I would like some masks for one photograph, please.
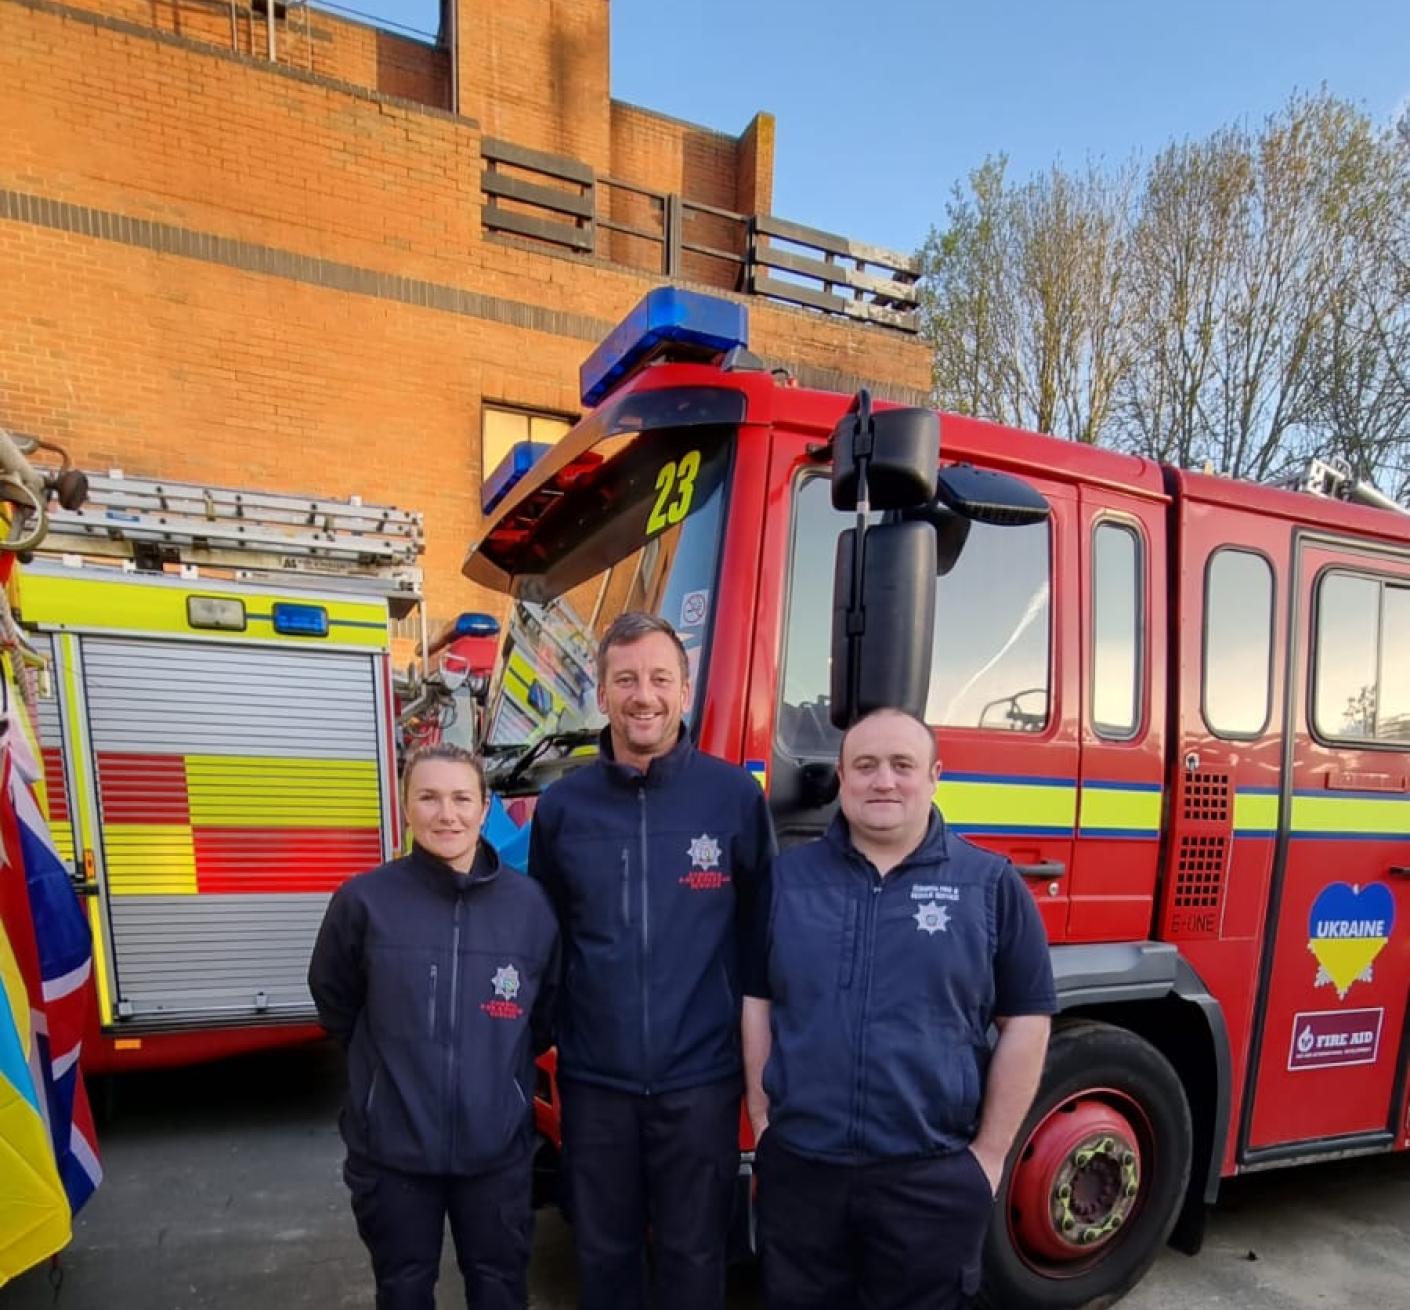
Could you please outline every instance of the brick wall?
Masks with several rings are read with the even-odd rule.
[[[459,0],[457,37],[460,113],[478,120],[486,135],[578,160],[604,172],[610,164],[608,0]]]
[[[752,214],[771,214],[775,131],[775,120],[772,114],[761,112],[755,116],[742,135],[739,144],[736,192],[738,210]]]
[[[320,495],[358,495],[425,511],[428,526],[427,589],[433,615],[500,605],[459,577],[460,558],[479,528],[479,410],[482,399],[573,414],[580,360],[654,280],[599,261],[551,255],[480,236],[478,124],[334,84],[317,76],[34,0],[0,0],[0,118],[7,126],[0,172],[0,424],[61,442],[82,466]],[[896,394],[928,385],[924,348],[891,334],[750,301],[756,349],[794,368],[805,383],[853,387],[860,378]]]
[[[739,140],[733,137],[618,101],[611,102],[611,176],[663,193],[669,193],[716,208],[738,212],[738,205]],[[689,208],[683,212],[683,240],[689,243],[744,254],[745,225]],[[659,230],[663,223],[662,206],[649,198],[621,189],[610,190],[608,211],[615,220],[646,230]],[[682,277],[729,290],[739,290],[739,265],[688,250],[682,257]],[[660,270],[661,246],[624,232],[611,234],[610,258],[635,267]]]
[[[284,10],[276,2],[275,57],[280,64],[438,108],[449,108],[449,58],[430,38],[424,42],[304,6]],[[73,8],[90,10],[233,52],[266,60],[269,46],[265,13],[254,13],[248,0],[241,0],[233,7],[224,0],[67,0]]]

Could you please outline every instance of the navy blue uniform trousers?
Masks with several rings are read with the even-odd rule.
[[[376,1285],[376,1310],[433,1310],[445,1227],[449,1223],[469,1310],[524,1310],[527,1304],[527,1273],[532,1237],[532,1169],[527,1153],[511,1166],[481,1175],[426,1175],[402,1173],[351,1155],[343,1166],[359,1234],[371,1255]]]
[[[739,1167],[740,1079],[731,1080],[647,1096],[561,1079],[564,1155],[579,1272],[580,1310],[721,1310],[724,1297],[726,1248],[732,1194]],[[648,1298],[647,1227],[650,1231],[651,1294]]]
[[[989,1182],[976,1158],[967,1150],[941,1156],[854,1165],[833,1164],[798,1156],[765,1132],[756,1155],[758,1226],[766,1310],[961,1310],[977,1290],[980,1250],[994,1204]]]

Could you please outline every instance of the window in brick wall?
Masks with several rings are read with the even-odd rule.
[[[482,478],[489,478],[513,446],[524,441],[553,445],[568,432],[575,420],[565,416],[485,403],[482,407]]]

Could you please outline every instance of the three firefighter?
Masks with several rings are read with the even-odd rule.
[[[931,801],[937,769],[930,730],[902,711],[873,712],[846,734],[839,766],[842,812],[826,836],[778,856],[762,791],[746,772],[695,750],[681,723],[692,702],[686,654],[670,625],[652,615],[625,614],[605,632],[598,655],[598,704],[607,719],[597,758],[546,791],[535,814],[528,880],[504,872],[479,834],[487,794],[477,761],[451,746],[413,756],[404,779],[413,853],[349,882],[331,901],[309,977],[322,1020],[349,1048],[349,1097],[341,1119],[354,1212],[373,1261],[379,1310],[430,1310],[447,1216],[472,1307],[524,1307],[529,1246],[532,1057],[557,1034],[565,1158],[584,1309],[722,1306],[727,1231],[738,1160],[739,1097],[745,1085],[756,1135],[766,1299],[771,1310],[863,1303],[888,1308],[959,1306],[974,1288],[980,1242],[1009,1147],[1037,1086],[1055,995],[1044,935],[1031,900],[1009,864],[949,833]]]

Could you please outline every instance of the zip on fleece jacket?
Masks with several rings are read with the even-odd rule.
[[[775,846],[764,795],[747,772],[695,750],[683,736],[668,754],[653,759],[645,773],[619,764],[611,756],[610,734],[604,732],[599,758],[558,780],[540,799],[533,818],[528,871],[548,891],[562,930],[565,970],[558,1043],[559,1076],[641,1094],[668,1091],[738,1076],[741,1066],[738,1038],[741,945],[747,942],[758,891]]]
[[[650,870],[646,791],[644,783],[638,785],[641,909],[641,957],[640,972],[642,980],[641,993],[643,1068],[645,1080],[644,1092],[650,1094],[652,1077],[652,1049],[650,1015],[651,975],[649,878]]]
[[[533,1119],[522,1089],[532,1077],[533,1056],[550,1044],[560,962],[556,920],[541,889],[513,871],[501,871],[494,851],[483,843],[470,874],[458,873],[418,848],[410,855],[350,880],[331,899],[310,963],[309,981],[322,1023],[348,1047],[349,1092],[340,1124],[350,1152],[409,1173],[464,1174],[488,1170],[530,1149]]]
[[[851,844],[845,820],[839,816],[822,839],[792,847],[777,858],[760,912],[765,969],[750,976],[749,993],[771,1001],[772,1046],[762,1082],[769,1101],[770,1132],[797,1154],[850,1164],[945,1153],[968,1145],[976,1132],[989,1060],[988,1030],[993,1017],[1053,1013],[1056,1003],[1047,939],[1034,900],[1009,862],[948,833],[937,812],[919,848],[883,877]]]

